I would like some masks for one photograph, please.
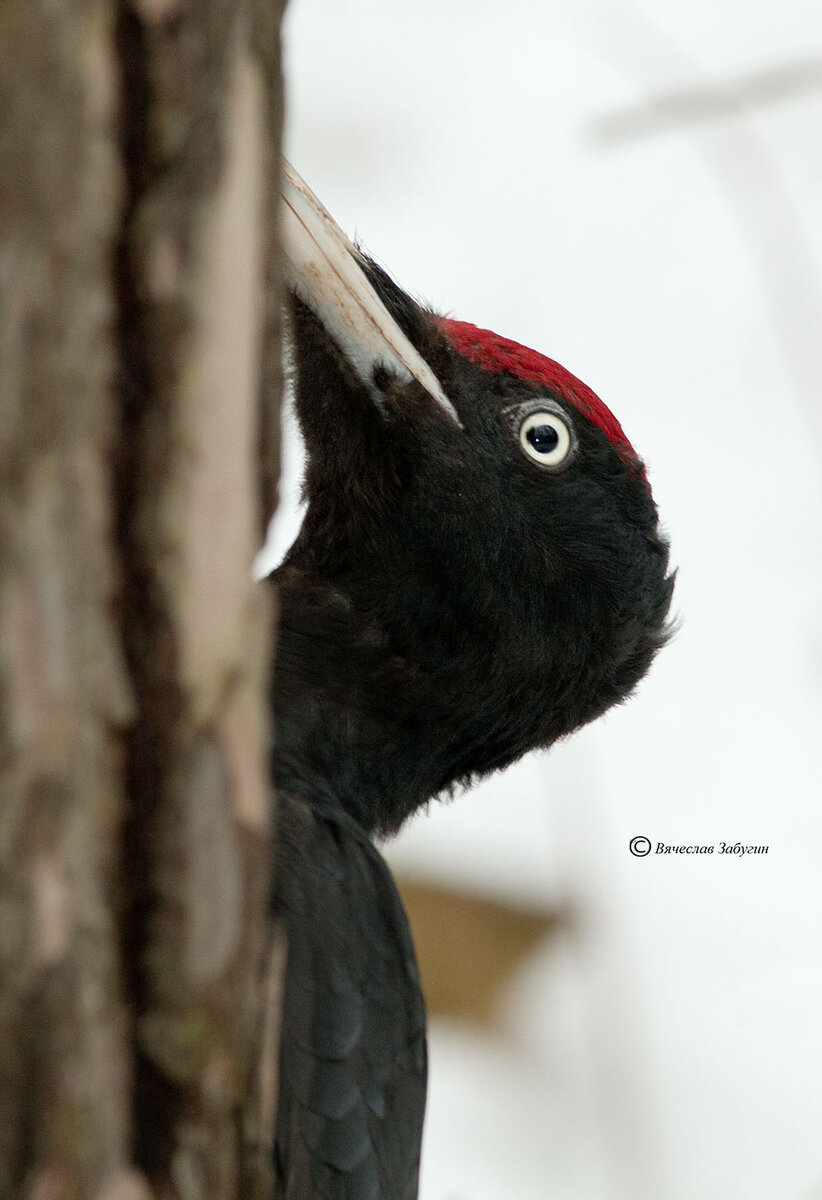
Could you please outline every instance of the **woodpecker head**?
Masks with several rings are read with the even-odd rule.
[[[301,533],[278,575],[294,604],[321,604],[331,627],[340,631],[353,671],[371,679],[366,695],[352,677],[353,727],[382,742],[384,753],[426,763],[406,782],[417,803],[458,781],[503,766],[531,748],[549,745],[629,696],[665,640],[673,580],[644,468],[615,417],[589,388],[553,360],[476,326],[438,316],[409,298],[386,273],[347,242],[299,179],[285,185],[297,408],[308,454],[305,487],[308,508]],[[325,663],[333,677],[339,665],[329,636]],[[376,826],[388,829],[406,813],[380,814]],[[310,262],[304,236],[325,247]]]

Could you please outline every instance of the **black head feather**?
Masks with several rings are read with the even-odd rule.
[[[295,299],[293,321],[297,411],[308,451],[305,486],[308,509],[300,535],[275,577],[282,598],[274,693],[277,734],[275,776],[280,785],[305,796],[332,783],[337,799],[368,831],[389,832],[432,795],[512,762],[531,748],[549,745],[628,697],[667,638],[673,578],[668,572],[668,548],[641,465],[605,432],[561,384],[538,382],[470,360],[447,336],[448,323],[414,302],[369,260],[361,260],[376,293],[436,375],[460,417],[462,428],[446,417],[416,380],[405,383],[375,361],[371,386],[366,385],[309,307]],[[524,453],[519,434],[523,419],[547,409],[567,424],[574,448],[558,469],[545,469]]]

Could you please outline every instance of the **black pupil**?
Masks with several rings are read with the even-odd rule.
[[[528,443],[539,453],[546,454],[555,449],[559,441],[559,434],[553,425],[534,425],[525,432]]]

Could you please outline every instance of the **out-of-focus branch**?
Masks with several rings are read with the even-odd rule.
[[[822,374],[822,344],[817,333],[822,323],[822,288],[815,266],[814,248],[768,143],[750,117],[745,91],[762,101],[768,95],[786,95],[791,70],[803,89],[819,86],[822,61],[816,58],[727,85],[698,85],[662,102],[653,99],[634,109],[602,116],[589,126],[593,142],[601,147],[618,146],[635,137],[671,131],[685,116],[686,97],[704,96],[703,109],[715,123],[703,120],[699,145],[707,164],[722,187],[762,283],[761,291],[783,359],[786,376],[802,409],[807,428],[822,455],[822,410],[817,402]],[[664,71],[669,76],[704,77],[705,71],[671,38],[627,2],[618,9],[618,25],[601,22],[591,38],[607,60],[646,87]],[[726,124],[716,122],[719,113],[736,118]]]
[[[604,145],[611,145],[650,135],[671,127],[737,116],[743,111],[774,104],[822,89],[822,58],[814,57],[797,62],[782,64],[718,83],[677,90],[656,96],[641,104],[597,117],[590,123],[589,130],[593,140]]]

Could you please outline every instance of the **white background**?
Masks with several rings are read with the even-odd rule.
[[[418,818],[390,851],[393,862],[406,869],[541,908],[568,904],[576,916],[575,931],[534,956],[509,994],[500,1038],[434,1022],[422,1200],[812,1200],[822,1198],[822,489],[822,7],[817,1],[651,0],[633,7],[581,2],[415,0],[292,0],[286,22],[287,154],[347,232],[357,235],[408,290],[440,308],[533,346],[564,363],[604,397],[645,459],[680,574],[675,599],[682,627],[632,701],[546,756],[531,758],[474,792]],[[719,87],[726,112],[701,120],[664,117],[643,134],[613,120],[664,95]],[[666,843],[767,843],[767,857],[630,857],[627,844],[638,833]],[[789,95],[764,95],[751,76],[815,58]]]

